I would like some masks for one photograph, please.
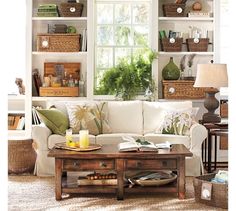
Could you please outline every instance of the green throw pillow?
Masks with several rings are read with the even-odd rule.
[[[53,108],[49,109],[37,109],[39,116],[43,123],[55,134],[64,135],[66,131],[69,127],[69,121],[66,115],[61,111],[57,109]]]

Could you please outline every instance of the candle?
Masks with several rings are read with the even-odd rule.
[[[79,131],[80,139],[80,148],[88,148],[89,144],[89,139],[88,135],[89,131],[87,130],[81,130]]]

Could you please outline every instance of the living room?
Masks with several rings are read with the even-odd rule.
[[[212,190],[213,199],[205,203],[200,194],[201,201],[194,201],[197,197],[193,181],[209,173],[216,173],[220,170],[234,172],[228,164],[232,154],[232,146],[228,139],[228,123],[232,122],[232,109],[228,111],[228,105],[232,108],[234,104],[231,93],[233,76],[231,72],[233,61],[233,46],[227,37],[232,31],[230,25],[233,1],[201,0],[176,1],[172,0],[93,1],[85,0],[72,2],[62,1],[27,0],[24,4],[15,2],[14,17],[4,23],[6,28],[13,24],[18,36],[8,34],[4,39],[10,42],[4,42],[4,69],[9,69],[7,79],[1,90],[6,93],[5,105],[1,104],[5,117],[0,122],[6,130],[3,135],[3,165],[6,169],[3,177],[6,181],[6,190],[10,195],[15,194],[17,198],[3,196],[4,201],[8,203],[8,210],[92,209],[97,210],[127,209],[132,210],[183,209],[218,210],[218,204],[213,205],[215,183]],[[115,176],[115,184],[110,189],[99,186],[96,191],[91,187],[92,197],[87,188],[83,187],[71,189],[62,185],[65,172],[78,169],[95,171],[86,176],[90,178]],[[126,170],[141,170],[149,170],[172,169],[171,173],[175,179],[169,186],[149,185],[143,189],[132,178],[128,178]],[[115,148],[123,141],[133,137],[135,143],[139,140],[139,144],[152,143],[156,146],[159,144],[170,143],[172,154],[158,150],[158,155],[148,156],[148,152],[140,152],[138,161],[133,152],[113,152],[107,147],[111,141]],[[179,122],[173,127],[167,126],[169,111],[178,116]],[[84,128],[89,130],[89,146],[81,139]],[[16,190],[23,191],[26,187],[31,188],[34,196]],[[69,148],[76,148],[85,152],[72,151],[65,155]],[[68,160],[62,160],[62,164],[56,162],[66,155]],[[184,145],[187,151],[177,147],[174,145]],[[148,196],[136,192],[153,192]],[[86,151],[90,147],[96,147],[95,151]],[[213,129],[221,129],[220,133],[214,133]],[[64,147],[53,152],[53,147]],[[100,196],[100,192],[113,193],[108,195],[104,194]],[[107,169],[106,173],[98,172],[102,169]],[[124,178],[131,179],[127,185]],[[175,151],[182,156],[172,155]],[[104,157],[103,149],[109,157]],[[167,192],[163,197],[159,192]],[[223,199],[224,207],[228,200]],[[143,202],[145,208],[139,208]],[[30,200],[36,200],[34,205]],[[68,13],[63,10],[69,8]],[[83,159],[88,156],[89,161]],[[123,199],[122,203],[116,199]]]

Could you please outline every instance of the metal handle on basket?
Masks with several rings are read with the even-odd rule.
[[[178,7],[176,11],[178,12],[176,13],[180,13],[179,14],[183,12],[183,9],[180,7]]]
[[[70,12],[74,13],[76,10],[76,8],[74,7],[70,7]]]
[[[79,166],[79,162],[77,161],[76,160],[73,164],[74,167],[78,167]]]
[[[168,92],[172,94],[175,93],[175,88],[174,87],[170,87],[168,91]]]

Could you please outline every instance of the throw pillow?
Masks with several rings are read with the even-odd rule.
[[[160,128],[156,131],[159,133],[166,134],[185,135],[189,135],[190,128],[194,122],[194,115],[191,108],[187,110],[178,111],[166,111],[166,113],[163,121]]]
[[[40,118],[45,125],[55,134],[64,135],[66,130],[69,126],[69,121],[67,117],[64,113],[57,109],[53,108],[49,109],[37,109],[37,113],[38,113]]]
[[[110,133],[112,131],[111,130],[108,124],[107,115],[107,103],[105,102],[95,102],[91,103],[87,102],[86,103],[76,104],[66,104],[66,106],[69,118],[70,123],[70,127],[72,128],[73,133],[79,133],[79,131],[84,129],[88,129],[90,134],[95,135],[106,133]]]

